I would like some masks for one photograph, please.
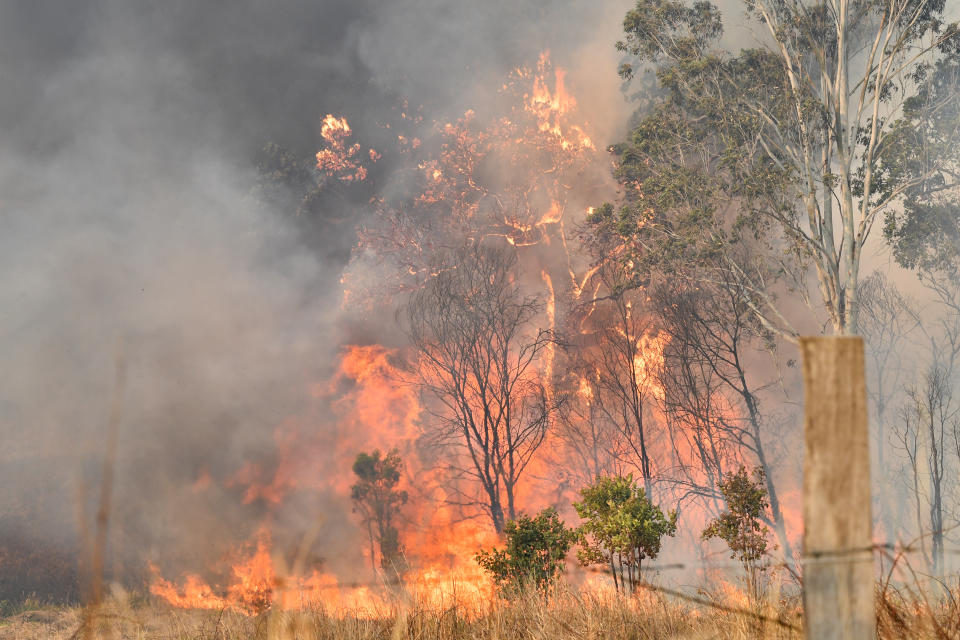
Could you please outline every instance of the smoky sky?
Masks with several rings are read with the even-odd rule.
[[[372,129],[405,100],[437,118],[453,117],[489,98],[509,71],[548,48],[586,92],[583,101],[605,132],[622,125],[613,43],[627,2],[412,0],[243,0],[231,2],[88,0],[53,2],[20,0],[0,3],[0,354],[4,365],[0,377],[0,545],[16,540],[70,547],[75,540],[79,488],[96,488],[117,357],[128,363],[123,401],[113,539],[134,562],[202,534],[210,540],[251,520],[234,496],[217,493],[202,503],[191,497],[190,486],[205,470],[222,479],[249,459],[269,458],[275,426],[296,415],[306,429],[335,432],[334,420],[308,391],[335,367],[336,354],[346,339],[338,284],[364,210],[348,197],[321,202],[320,215],[340,222],[306,227],[291,208],[299,194],[264,202],[256,196],[258,150],[273,142],[307,161],[320,145],[319,127],[325,113],[345,114],[358,133]],[[323,496],[297,506],[302,511],[344,508]]]

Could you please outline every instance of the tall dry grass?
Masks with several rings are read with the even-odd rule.
[[[784,602],[779,612],[767,607],[764,612],[783,621],[761,620],[744,615],[674,602],[662,596],[648,594],[630,599],[606,594],[579,594],[569,591],[546,600],[533,594],[511,602],[496,601],[477,611],[457,606],[439,610],[410,603],[396,605],[374,617],[359,617],[350,613],[315,610],[294,612],[270,611],[255,617],[227,611],[189,611],[173,609],[151,602],[138,605],[120,593],[102,601],[94,629],[84,626],[88,617],[78,608],[23,613],[0,622],[0,638],[23,640],[67,640],[76,636],[77,629],[101,639],[172,640],[389,640],[412,639],[459,640],[488,639],[492,640],[639,639],[707,638],[730,639],[763,638],[776,639],[801,638],[798,607]]]
[[[36,608],[0,619],[0,640],[67,640],[83,636],[111,640],[572,640],[763,639],[802,639],[801,605],[794,598],[767,603],[758,609],[759,617],[680,600],[662,594],[644,593],[630,599],[611,594],[563,592],[547,600],[532,594],[513,602],[494,601],[475,611],[458,606],[440,610],[411,603],[400,603],[367,618],[344,611],[268,611],[255,617],[229,611],[190,611],[171,608],[156,602],[131,597],[116,588],[100,602],[94,624],[82,608]],[[888,586],[877,591],[878,638],[882,640],[909,638],[940,640],[960,640],[960,589],[942,590],[938,596],[920,594],[916,589],[894,590]],[[741,607],[718,596],[706,596],[722,607],[735,610]]]

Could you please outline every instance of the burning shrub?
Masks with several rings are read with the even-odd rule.
[[[760,579],[766,568],[761,562],[767,551],[769,529],[762,523],[769,505],[764,483],[765,475],[762,467],[755,468],[751,475],[742,464],[737,473],[728,473],[719,484],[720,491],[727,505],[727,510],[709,523],[702,533],[702,539],[719,538],[726,542],[731,551],[731,557],[741,562],[745,571],[748,594],[754,602],[759,596]]]
[[[583,565],[597,564],[609,566],[618,592],[633,593],[642,580],[642,560],[656,557],[659,553],[663,536],[673,536],[676,532],[677,513],[673,510],[667,515],[649,500],[644,490],[637,485],[632,476],[599,477],[594,484],[583,488],[580,493],[583,500],[574,504],[577,513],[585,521],[579,530],[581,545],[578,556]]]
[[[371,545],[371,559],[375,562],[375,541],[380,551],[380,565],[390,575],[398,575],[402,572],[400,565],[402,550],[399,539],[399,533],[392,523],[393,516],[399,513],[401,506],[407,502],[407,493],[396,488],[399,482],[402,463],[398,452],[395,448],[383,456],[378,449],[371,454],[363,452],[358,455],[353,466],[353,471],[359,480],[351,487],[351,498],[354,503],[354,510],[362,514],[363,524],[367,527]]]
[[[501,592],[508,597],[514,597],[525,590],[531,588],[546,594],[563,569],[566,555],[576,540],[576,531],[567,528],[553,508],[546,508],[533,518],[522,514],[515,520],[508,521],[505,526],[506,548],[479,552],[476,558],[479,565],[491,575]]]

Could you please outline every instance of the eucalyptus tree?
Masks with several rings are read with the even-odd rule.
[[[737,51],[724,50],[721,14],[709,1],[639,0],[624,20],[626,38],[617,45],[629,59],[619,69],[625,80],[653,72],[657,84],[636,117],[636,126],[627,141],[613,148],[619,156],[618,176],[624,188],[623,207],[597,207],[590,220],[600,232],[621,239],[626,250],[617,255],[637,267],[639,281],[651,267],[696,279],[716,278],[698,259],[723,257],[742,239],[752,236],[768,246],[748,264],[722,259],[719,267],[736,277],[756,315],[769,327],[787,336],[797,335],[793,320],[777,301],[778,285],[805,294],[807,271],[815,274],[820,300],[835,334],[859,333],[861,261],[865,245],[878,221],[906,202],[925,203],[924,194],[954,180],[949,152],[960,142],[960,128],[939,127],[935,144],[920,134],[911,137],[909,123],[929,123],[957,108],[956,69],[959,59],[957,25],[944,23],[944,0],[742,0],[757,39],[754,47]],[[919,147],[927,151],[920,162],[914,158]]]

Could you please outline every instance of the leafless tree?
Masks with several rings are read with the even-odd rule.
[[[908,389],[908,400],[900,410],[901,424],[896,435],[907,457],[910,488],[913,495],[918,527],[921,534],[930,534],[930,550],[926,549],[926,537],[922,535],[920,539],[931,573],[937,575],[943,570],[945,525],[944,516],[949,506],[947,501],[951,492],[956,486],[954,477],[955,462],[947,456],[960,440],[960,410],[952,391],[949,373],[942,364],[935,362],[927,370],[919,384]]]
[[[877,443],[883,443],[886,438],[884,425],[891,398],[895,397],[896,390],[902,387],[901,380],[905,370],[901,360],[909,335],[919,325],[913,303],[881,272],[875,271],[861,282],[861,331],[866,343],[867,368],[872,382],[868,391],[874,409]],[[878,464],[881,469],[884,465],[884,453],[881,445],[878,451]]]
[[[422,289],[414,293],[399,317],[416,355],[412,370],[418,386],[430,397],[429,410],[435,426],[435,442],[451,449],[450,469],[479,485],[480,496],[464,494],[485,508],[498,532],[502,532],[506,519],[516,518],[515,496],[518,483],[544,439],[555,404],[541,378],[538,358],[551,341],[549,332],[532,330],[530,326],[540,311],[538,300],[523,295],[517,282],[516,255],[484,245],[466,246],[443,257],[430,266],[433,275]]]
[[[868,396],[871,404],[875,446],[874,467],[878,476],[886,480],[892,471],[887,451],[891,434],[889,425],[898,418],[890,411],[903,401],[904,376],[910,374],[911,365],[905,361],[904,355],[911,346],[911,336],[920,323],[914,302],[906,296],[881,272],[875,271],[861,281],[861,332],[865,341],[865,352],[868,381]],[[895,535],[907,495],[896,496],[894,491],[878,491],[876,515],[882,520],[889,535]]]
[[[907,457],[904,467],[907,489],[911,496],[923,552],[932,574],[938,575],[944,571],[944,541],[948,531],[954,529],[960,520],[956,511],[960,506],[954,495],[960,486],[955,479],[960,466],[960,395],[956,393],[960,366],[960,306],[956,296],[960,289],[955,279],[947,277],[934,278],[927,274],[920,281],[937,296],[937,301],[922,311],[914,311],[915,322],[929,345],[929,363],[918,381],[907,389],[906,398],[899,411],[899,424],[895,430],[895,440]],[[928,537],[930,549],[925,548]]]
[[[773,477],[775,462],[768,451],[765,430],[769,428],[762,415],[760,398],[767,385],[756,382],[759,357],[773,346],[774,337],[763,329],[743,297],[743,290],[732,280],[696,286],[668,282],[657,288],[653,296],[660,325],[669,339],[664,350],[664,359],[660,374],[664,407],[680,473],[690,491],[712,501],[720,500],[719,482],[727,472],[746,461],[755,462],[764,470],[766,490],[770,501],[773,528],[786,557],[791,557],[791,547],[787,537],[780,499]]]

